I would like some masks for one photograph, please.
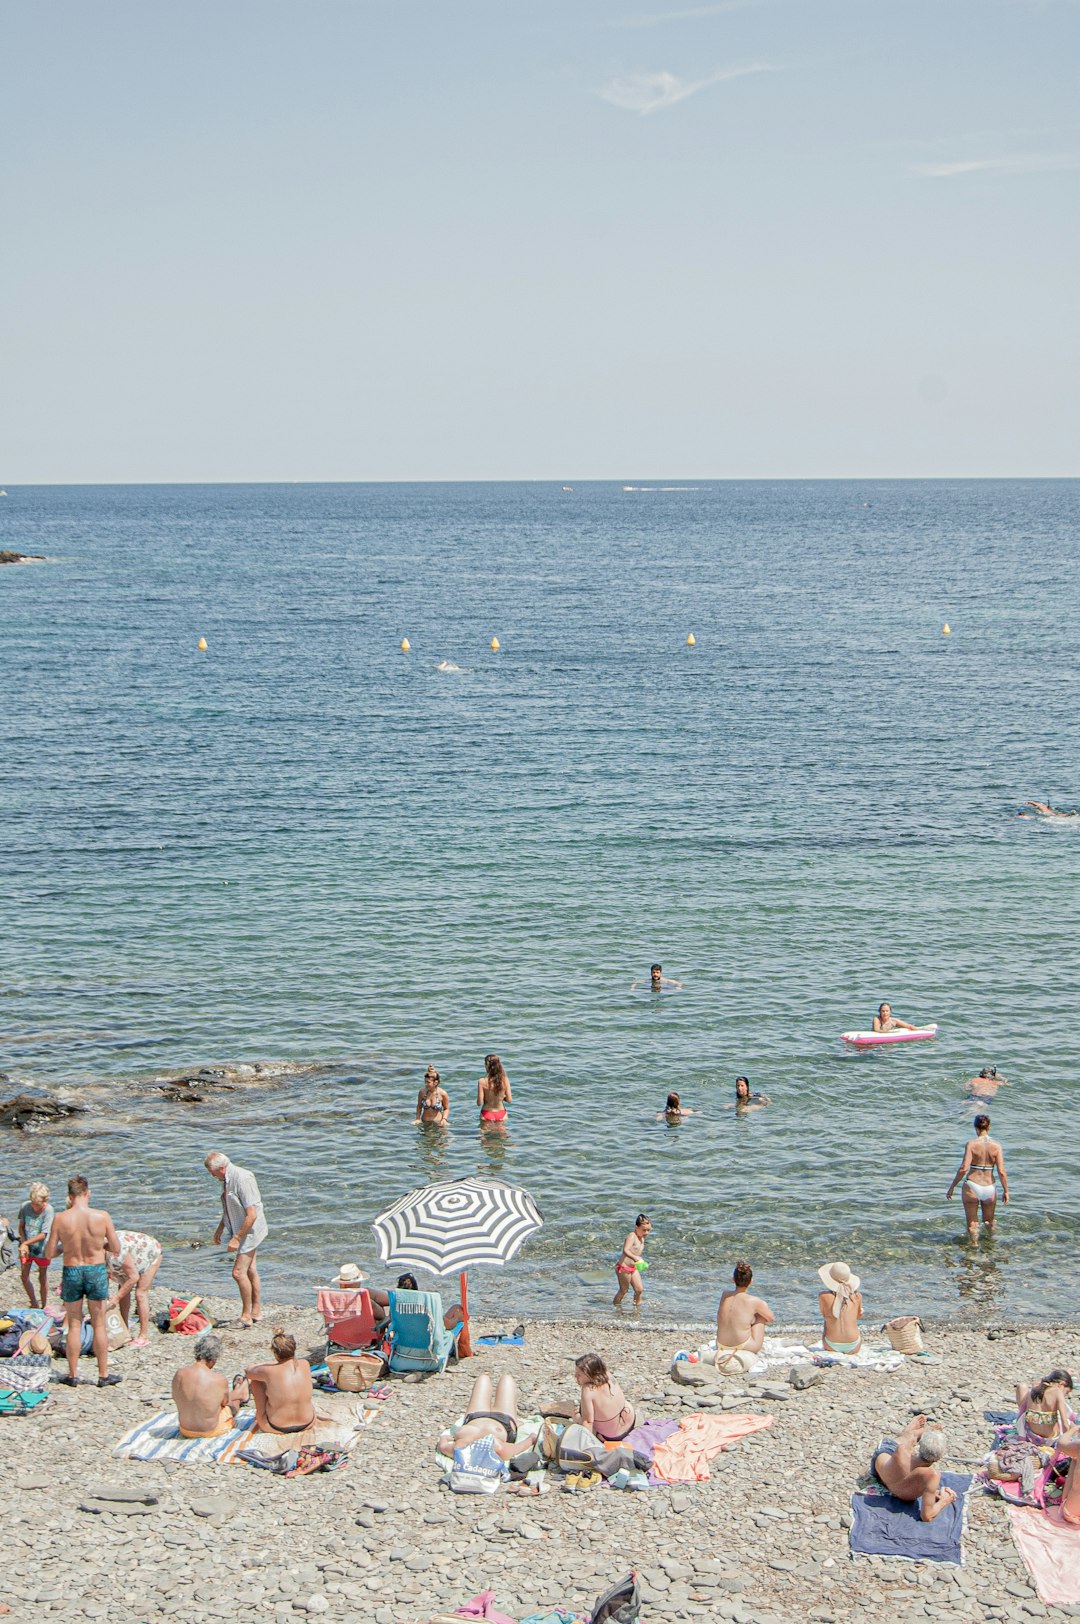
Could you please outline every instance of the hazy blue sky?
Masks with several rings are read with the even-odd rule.
[[[1077,474],[1080,277],[1080,4],[1075,0],[502,0],[488,4],[399,0],[6,0],[0,134],[0,481],[1051,474]]]

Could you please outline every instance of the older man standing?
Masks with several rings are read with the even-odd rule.
[[[58,1379],[69,1386],[79,1385],[78,1364],[81,1348],[84,1298],[93,1330],[93,1350],[97,1360],[99,1388],[118,1384],[123,1378],[108,1371],[108,1338],[105,1321],[108,1292],[106,1254],[119,1252],[119,1240],[108,1212],[91,1208],[88,1181],[77,1175],[68,1180],[68,1209],[55,1216],[45,1247],[45,1257],[50,1262],[61,1249],[63,1260],[61,1296],[66,1308],[66,1346],[69,1374]]]
[[[257,1250],[269,1233],[257,1181],[252,1173],[232,1163],[224,1153],[215,1150],[204,1159],[207,1170],[222,1182],[222,1217],[214,1236],[214,1245],[220,1244],[224,1236],[228,1235],[228,1250],[236,1255],[232,1272],[241,1296],[241,1315],[237,1325],[247,1328],[261,1319],[261,1285],[257,1268]]]

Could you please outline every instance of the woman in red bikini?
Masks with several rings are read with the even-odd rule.
[[[509,1080],[499,1056],[490,1054],[485,1057],[485,1076],[477,1081],[477,1102],[480,1109],[480,1121],[486,1126],[497,1126],[507,1121],[507,1106],[513,1101]]]

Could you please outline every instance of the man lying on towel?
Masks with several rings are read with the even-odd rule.
[[[919,1502],[921,1520],[929,1523],[957,1498],[953,1489],[941,1487],[941,1473],[936,1463],[946,1454],[946,1440],[943,1431],[928,1428],[925,1415],[918,1415],[899,1433],[894,1451],[878,1450],[872,1458],[871,1469],[895,1498],[908,1502]]]
[[[206,1331],[195,1341],[193,1363],[176,1371],[172,1383],[172,1397],[177,1409],[180,1435],[190,1439],[219,1437],[229,1432],[236,1425],[236,1414],[249,1395],[248,1382],[241,1377],[230,1390],[226,1377],[216,1372],[215,1367],[223,1351],[222,1338]]]

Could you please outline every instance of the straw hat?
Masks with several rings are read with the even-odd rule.
[[[347,1263],[340,1266],[338,1273],[332,1284],[342,1286],[360,1285],[367,1277],[365,1273],[356,1263]]]
[[[818,1271],[819,1277],[827,1290],[845,1290],[849,1292],[858,1292],[861,1283],[859,1277],[853,1274],[848,1264],[843,1261],[821,1266]]]
[[[52,1320],[41,1324],[28,1327],[19,1338],[17,1350],[20,1356],[29,1352],[36,1354],[45,1354],[51,1352],[51,1346],[45,1333],[47,1329],[51,1328]]]

